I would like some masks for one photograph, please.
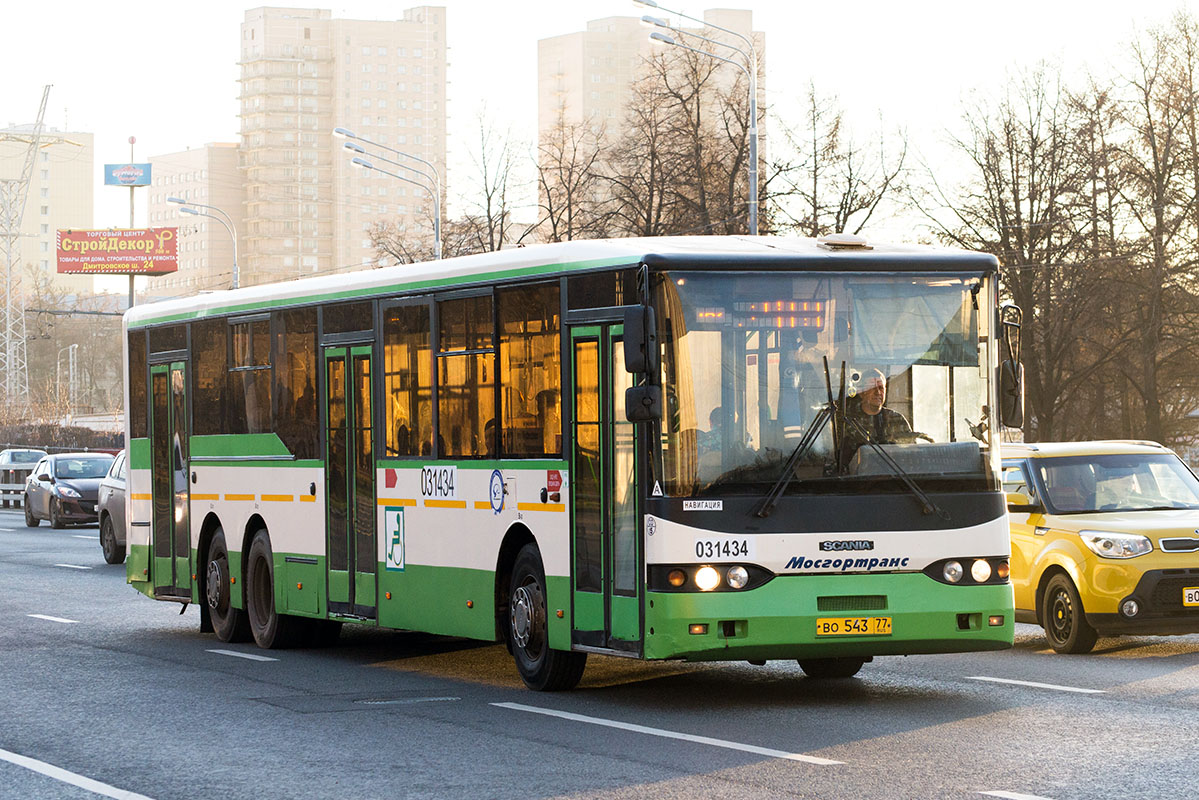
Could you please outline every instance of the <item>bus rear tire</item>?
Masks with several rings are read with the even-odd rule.
[[[232,592],[227,547],[222,529],[218,527],[214,532],[209,546],[207,562],[205,566],[205,583],[204,592],[210,623],[219,640],[229,643],[244,642],[252,638],[245,610],[232,607],[231,598]]]
[[[805,675],[814,679],[843,679],[855,676],[867,660],[863,658],[843,657],[837,658],[802,659],[798,662]]]
[[[259,529],[253,536],[246,568],[246,580],[247,614],[252,635],[259,647],[266,649],[280,649],[294,646],[303,630],[303,620],[288,615],[277,613],[274,600],[275,590],[273,579],[273,555],[268,533],[265,529]]]
[[[559,691],[573,689],[581,679],[586,663],[586,654],[550,649],[548,638],[548,620],[544,570],[538,548],[530,542],[520,550],[514,564],[510,586],[506,629],[509,647],[521,678],[527,687],[535,691]]]

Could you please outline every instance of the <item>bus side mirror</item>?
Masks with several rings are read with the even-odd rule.
[[[627,372],[637,374],[647,374],[652,377],[658,374],[658,346],[654,310],[643,305],[626,310],[624,320],[625,367]]]
[[[1024,405],[1023,366],[1010,360],[1001,363],[1000,368],[999,407],[1001,424],[1007,427],[1016,428],[1024,427]]]
[[[660,420],[662,416],[662,391],[660,386],[645,384],[626,389],[625,401],[626,417],[630,422],[639,422]]]

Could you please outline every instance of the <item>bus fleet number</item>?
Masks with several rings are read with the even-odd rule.
[[[421,491],[423,498],[452,499],[456,497],[456,467],[423,467],[421,474]]]
[[[749,545],[748,540],[725,539],[716,540],[700,539],[695,541],[695,557],[702,559],[725,558],[742,558],[749,557]]]

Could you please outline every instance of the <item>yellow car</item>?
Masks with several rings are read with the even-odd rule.
[[[1059,653],[1089,653],[1099,635],[1134,634],[1153,635],[1199,633],[1199,480],[1171,450],[1152,442],[1098,441],[1070,443],[1003,444],[1003,484],[1007,496],[1012,544],[1010,565],[1017,621],[1041,624],[1051,647]]]

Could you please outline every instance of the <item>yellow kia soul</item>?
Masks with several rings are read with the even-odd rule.
[[[1003,444],[1003,482],[1010,516],[1011,544],[1010,578],[1013,585],[1017,621],[1041,624],[1052,648],[1060,653],[1084,653],[1092,650],[1098,635],[1131,634],[1159,635],[1199,632],[1199,480],[1171,450],[1152,442],[1100,441],[1088,443]]]

